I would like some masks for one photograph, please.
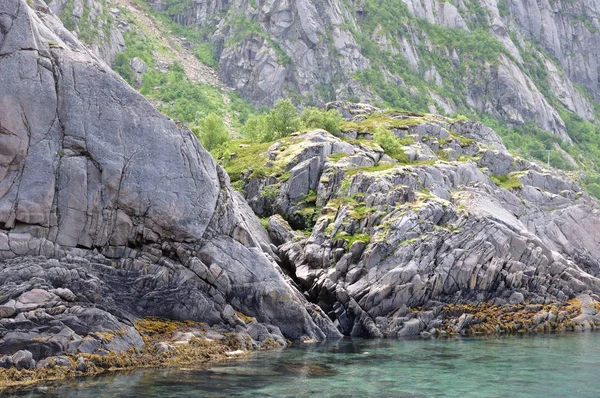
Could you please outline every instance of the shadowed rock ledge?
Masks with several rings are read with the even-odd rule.
[[[230,188],[228,177],[189,131],[157,112],[147,101],[76,40],[42,2],[35,2],[35,13],[24,0],[2,0],[0,7],[0,354],[11,354],[24,347],[31,351],[35,360],[60,353],[103,353],[141,347],[144,343],[133,323],[136,318],[150,316],[228,325],[232,328],[246,326],[237,313],[255,317],[258,322],[269,325],[271,333],[291,339],[306,338],[320,340],[340,334],[319,308],[309,303],[292,286],[277,266],[265,231],[241,196]],[[97,333],[113,333],[115,337],[107,341]]]

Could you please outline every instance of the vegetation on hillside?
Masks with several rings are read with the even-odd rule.
[[[199,134],[203,130],[201,124],[206,122],[207,117],[218,117],[230,133],[236,134],[249,116],[257,111],[236,93],[215,85],[192,81],[186,74],[183,65],[179,63],[161,38],[146,30],[128,10],[122,8],[122,12],[132,29],[124,33],[126,49],[117,55],[113,68],[131,85],[136,88],[157,106],[159,110],[168,116],[184,123]],[[147,66],[147,71],[140,76],[129,67],[133,58],[141,60]],[[203,62],[208,60],[210,52],[202,46],[196,49],[196,55],[203,53]],[[171,22],[167,28],[188,31]],[[189,29],[190,38],[194,35],[194,31]]]
[[[393,0],[367,0],[360,29],[347,25],[359,43],[363,53],[371,62],[371,68],[355,75],[382,99],[381,107],[426,112],[435,104],[431,98],[431,92],[449,100],[459,112],[474,120],[480,120],[498,132],[509,149],[522,157],[546,163],[549,158],[551,166],[567,171],[580,170],[585,174],[582,182],[591,193],[600,197],[600,127],[566,110],[551,96],[540,48],[534,45],[522,49],[524,70],[552,105],[558,108],[573,142],[569,143],[529,122],[521,126],[511,126],[496,118],[473,111],[465,102],[465,90],[469,86],[486,84],[478,80],[484,75],[480,69],[487,64],[494,64],[501,54],[510,57],[502,45],[485,30],[484,18],[478,18],[468,22],[470,31],[441,27],[414,17],[404,3]],[[290,100],[281,101],[271,110],[257,110],[234,92],[227,92],[230,102],[224,101],[223,90],[212,85],[192,82],[185,74],[182,66],[174,61],[168,68],[156,61],[157,54],[166,59],[170,53],[159,37],[141,33],[136,27],[136,20],[124,13],[133,28],[124,34],[128,49],[118,55],[114,67],[124,78],[158,106],[163,113],[188,125],[210,151],[220,156],[239,141],[227,144],[228,138],[218,125],[225,124],[228,132],[250,143],[272,142],[295,131],[311,128],[322,128],[336,135],[342,125],[341,116],[335,111],[326,112],[307,106],[300,114]],[[218,67],[217,55],[210,39],[211,27],[186,27],[175,24],[171,18],[188,5],[181,0],[169,0],[167,12],[155,13],[144,1],[139,4],[162,23],[173,35],[187,39],[192,45],[191,51],[204,63],[213,67]],[[416,69],[409,64],[406,58],[382,49],[375,41],[375,32],[384,33],[393,39],[391,45],[398,46],[397,40],[406,29],[421,33],[423,48],[419,48],[420,66]],[[401,145],[383,129],[376,134],[375,141],[389,150],[393,157],[404,163],[404,153],[397,150]],[[252,32],[263,35],[251,21],[238,26],[236,35],[241,39]],[[140,78],[130,69],[130,62],[136,56],[147,65],[147,72]],[[443,80],[441,85],[426,81],[423,74],[434,66]],[[315,97],[330,97],[331,87],[315,87]],[[458,68],[449,55],[448,49],[455,49],[461,60]],[[469,2],[476,15],[484,16],[485,12]],[[390,82],[390,75],[401,76],[402,82]],[[206,129],[208,119],[214,128]],[[298,96],[293,102],[303,102]]]

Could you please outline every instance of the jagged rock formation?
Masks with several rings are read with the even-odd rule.
[[[526,39],[530,39],[538,43],[552,56],[557,60],[571,81],[588,88],[596,100],[600,100],[600,84],[598,78],[600,57],[595,50],[600,42],[600,37],[598,13],[599,9],[596,3],[560,1],[544,1],[537,3],[523,2],[510,0],[506,3],[515,24]]]
[[[338,334],[327,317],[298,293],[280,272],[263,228],[239,194],[230,188],[228,177],[190,132],[158,113],[147,101],[76,40],[41,1],[35,2],[36,13],[22,0],[7,0],[0,2],[0,190],[0,353],[12,353],[27,346],[36,359],[62,352],[102,352],[138,347],[143,343],[132,322],[136,317],[153,316],[242,326],[235,311],[252,316],[280,337],[321,339]],[[101,332],[115,335],[110,341],[101,338]]]
[[[315,85],[335,86],[336,97],[345,97],[362,94],[364,89],[350,77],[352,73],[367,69],[370,61],[362,55],[356,40],[345,25],[349,13],[337,3],[315,2],[299,0],[294,2],[276,1],[259,3],[245,1],[237,3],[203,2],[191,2],[183,14],[173,16],[177,22],[186,25],[214,28],[211,40],[215,42],[219,56],[219,74],[222,81],[241,92],[256,104],[272,105],[286,93],[295,92],[308,96],[315,95]],[[153,0],[148,2],[157,10],[167,10],[167,3],[161,0]]]
[[[269,221],[269,232],[286,269],[308,296],[332,318],[343,333],[355,336],[392,337],[439,331],[447,304],[490,303],[496,305],[531,303],[541,305],[560,304],[585,293],[597,300],[600,292],[600,268],[597,238],[600,228],[600,208],[597,202],[566,176],[510,155],[494,131],[478,123],[452,120],[430,115],[400,113],[384,114],[376,113],[365,120],[365,114],[357,116],[359,122],[347,124],[342,131],[343,140],[321,130],[302,133],[274,144],[265,155],[266,167],[257,175],[250,170],[242,174],[246,199],[256,212],[264,217],[277,212]],[[369,130],[376,123],[389,129],[402,140],[405,157],[402,164],[391,158],[375,143]],[[484,321],[471,316],[455,324],[462,331],[471,323]],[[280,215],[285,216],[294,229],[315,225],[309,236],[293,230]],[[596,310],[592,308],[582,323],[600,321]],[[540,315],[530,330],[549,319],[547,310],[544,316]]]
[[[277,99],[291,95],[305,102],[353,98],[368,102],[383,99],[397,107],[452,114],[465,108],[489,115],[515,126],[532,122],[543,129],[569,140],[565,124],[559,112],[570,112],[590,121],[595,118],[592,98],[599,99],[598,58],[595,51],[599,39],[598,5],[590,3],[557,1],[531,4],[518,0],[492,2],[480,1],[440,2],[436,0],[396,1],[371,0],[356,2],[259,1],[245,0],[222,2],[147,0],[152,7],[171,16],[174,21],[186,26],[198,26],[207,34],[205,39],[215,44],[221,79],[241,92],[256,104],[272,105]],[[590,95],[581,93],[575,85],[584,86]]]

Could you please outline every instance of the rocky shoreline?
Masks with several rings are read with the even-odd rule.
[[[42,1],[9,0],[0,2],[0,156],[0,352],[6,364],[50,364],[46,358],[70,355],[75,373],[78,362],[93,354],[100,365],[115,352],[151,350],[135,321],[152,317],[227,326],[218,332],[255,334],[256,348],[292,340],[320,340],[341,335],[320,309],[305,299],[278,266],[265,230],[239,194],[231,188],[226,174],[188,129],[165,117],[87,48],[78,41]],[[247,327],[237,314],[254,318],[257,324]],[[18,378],[14,366],[4,373]],[[100,366],[85,362],[88,370]]]
[[[189,321],[183,322],[157,318],[148,318],[135,320],[135,327],[145,342],[139,349],[134,348],[123,351],[109,351],[92,354],[88,353],[68,354],[48,357],[36,361],[29,350],[21,350],[12,355],[0,358],[0,392],[28,388],[38,384],[75,377],[96,375],[109,372],[155,367],[206,366],[219,361],[248,356],[252,350],[266,350],[286,347],[289,343],[276,328],[268,329],[251,318],[240,314],[232,314],[236,327],[221,325],[210,327],[198,322]],[[107,333],[96,333],[97,337],[108,343],[119,336],[119,330],[115,334]],[[243,318],[249,323],[244,323]]]
[[[145,341],[141,348],[118,352],[114,351],[97,354],[73,354],[48,357],[35,362],[30,351],[22,350],[10,356],[0,358],[0,392],[9,393],[75,377],[100,375],[104,373],[146,368],[169,367],[209,367],[215,363],[249,356],[255,350],[285,349],[291,342],[285,339],[277,329],[269,329],[242,314],[235,314],[232,319],[236,326],[217,325],[210,327],[198,322],[182,322],[156,318],[148,318],[135,321],[135,327]],[[500,306],[489,303],[469,305],[448,305],[442,310],[439,327],[418,333],[421,338],[451,338],[455,336],[501,336],[589,331],[600,329],[600,304],[585,294],[564,303],[543,305],[525,303]],[[116,335],[104,333],[101,338],[106,341],[113,339]],[[414,309],[413,313],[422,314],[424,309]],[[314,344],[318,341],[308,340],[303,343]]]
[[[144,366],[167,366],[246,355],[249,350],[283,347],[290,341],[316,342],[343,337],[387,337],[500,334],[596,329],[600,320],[600,250],[595,237],[600,235],[600,206],[571,176],[510,155],[496,132],[479,123],[408,112],[384,112],[372,106],[343,103],[328,104],[348,118],[337,137],[323,130],[299,132],[266,146],[242,144],[219,165],[188,130],[165,117],[66,30],[42,1],[6,0],[0,3],[0,222],[0,382],[9,385]],[[392,152],[377,135],[396,145]],[[266,220],[266,230],[255,215]]]

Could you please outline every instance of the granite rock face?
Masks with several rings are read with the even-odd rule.
[[[219,61],[219,76],[224,83],[237,90],[254,103],[262,105],[272,105],[279,99],[290,93],[310,96],[314,95],[316,85],[331,87],[335,81],[335,98],[354,96],[372,98],[363,86],[350,76],[368,68],[370,64],[347,25],[350,14],[338,1],[328,2],[314,2],[306,0],[271,0],[258,3],[246,0],[231,2],[215,2],[197,1],[184,4],[183,11],[172,16],[174,21],[186,26],[196,25],[212,31],[210,39],[215,45]],[[149,4],[156,10],[163,11],[170,9],[165,0],[149,0]]]
[[[67,28],[72,30],[72,33],[76,34],[78,38],[91,48],[95,54],[96,54],[109,65],[113,65],[117,54],[125,49],[125,42],[121,31],[115,18],[120,16],[120,11],[116,8],[110,8],[110,4],[105,0],[44,0],[52,12],[61,18]]]
[[[271,105],[280,98],[292,97],[305,104],[351,99],[375,103],[382,98],[397,107],[415,109],[414,102],[434,113],[454,114],[465,108],[496,118],[512,126],[522,126],[532,122],[540,128],[569,140],[569,136],[560,112],[569,111],[587,120],[595,120],[593,102],[576,87],[584,86],[593,98],[599,99],[598,58],[595,51],[600,41],[598,13],[599,5],[594,2],[543,1],[533,3],[520,0],[464,2],[454,4],[437,0],[399,0],[395,3],[386,2],[342,1],[269,0],[265,1],[237,0],[226,2],[197,0],[192,2],[156,0],[146,0],[150,5],[184,26],[199,26],[206,34],[204,39],[213,43],[221,80],[258,105]],[[431,32],[441,30],[448,37],[462,38],[472,34],[471,39],[482,45],[479,49],[461,47],[442,40]],[[386,91],[401,92],[405,102]],[[394,7],[393,11],[379,11],[377,7]]]
[[[190,319],[215,324],[229,320],[232,309],[256,318],[258,322],[279,327],[284,336],[292,340],[304,337],[320,340],[339,334],[325,315],[295,290],[279,269],[270,248],[268,236],[241,196],[230,188],[228,177],[190,132],[158,113],[147,101],[76,40],[42,2],[35,3],[35,13],[24,0],[8,0],[0,3],[0,186],[0,353],[8,354],[27,346],[36,359],[62,352],[94,352],[126,349],[144,344],[133,326],[134,318],[151,315],[181,320]],[[98,333],[112,333],[118,337],[105,342]]]
[[[403,147],[406,154],[416,154],[408,163],[399,163],[385,155],[366,131],[346,129],[341,134],[355,141],[347,142],[322,130],[307,132],[291,138],[296,143],[287,150],[284,141],[269,150],[269,165],[285,160],[289,174],[282,180],[275,177],[247,177],[245,190],[248,203],[263,217],[276,213],[269,221],[269,232],[279,244],[277,251],[283,266],[313,302],[318,304],[347,336],[398,337],[439,331],[449,305],[504,305],[561,306],[577,296],[594,303],[600,292],[600,267],[597,237],[600,232],[600,209],[598,203],[565,175],[510,155],[494,131],[478,123],[457,121],[430,115],[388,114],[391,130],[410,144]],[[467,314],[453,326],[457,332],[483,320]],[[291,229],[279,215],[285,215],[291,226],[298,230],[313,226],[310,237]],[[599,320],[595,312],[583,321],[581,327],[586,328]]]

